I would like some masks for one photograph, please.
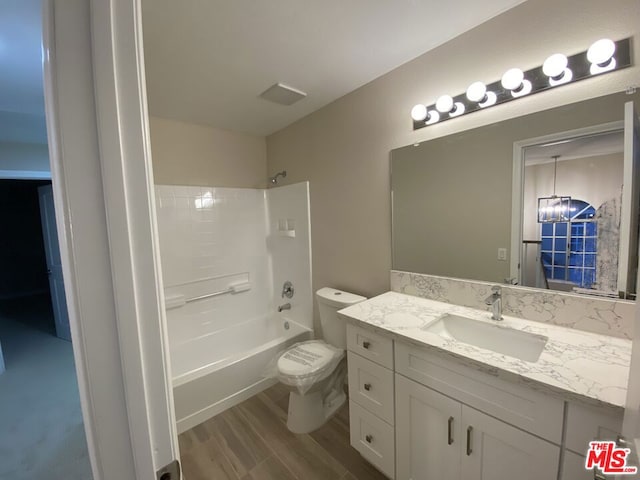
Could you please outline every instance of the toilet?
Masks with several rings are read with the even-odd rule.
[[[361,296],[326,287],[316,291],[316,298],[318,303],[323,340],[313,340],[295,345],[280,355],[277,361],[278,377],[281,383],[287,386],[290,391],[287,427],[294,433],[308,433],[319,428],[344,404],[346,397],[343,386],[346,374],[346,326],[344,320],[337,315],[337,311],[367,299]]]

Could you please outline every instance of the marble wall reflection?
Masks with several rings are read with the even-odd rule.
[[[598,225],[597,232],[596,282],[594,288],[601,291],[613,292],[617,291],[619,249],[620,245],[621,199],[621,194],[617,198],[613,198],[601,205],[597,210],[595,216]]]

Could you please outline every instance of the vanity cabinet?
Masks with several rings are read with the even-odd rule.
[[[396,410],[397,479],[498,480],[510,480],[514,478],[544,480],[556,480],[557,476],[560,447],[518,429],[402,376],[396,373]]]
[[[594,472],[584,470],[584,458],[590,440],[616,440],[621,427],[622,412],[589,406],[550,395],[508,378],[501,378],[499,372],[458,361],[411,341],[394,340],[374,329],[348,324],[347,335],[349,378],[351,444],[366,459],[391,479],[404,480],[509,480],[516,478],[526,480],[585,480],[594,478]]]
[[[562,467],[561,480],[594,480],[595,476],[593,471],[589,471],[585,469],[585,457],[566,450]]]
[[[395,424],[393,350],[393,341],[379,334],[349,324],[347,328],[348,370],[350,421],[350,443],[360,454],[389,478],[395,478]]]
[[[594,440],[611,441],[618,441],[622,428],[623,414],[586,406],[569,402],[567,408],[565,450],[561,480],[574,480],[613,479],[614,475],[604,475],[600,473],[598,477],[594,476],[594,472],[585,470],[586,454],[589,442]]]

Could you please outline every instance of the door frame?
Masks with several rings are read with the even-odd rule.
[[[45,103],[53,191],[81,404],[94,480],[112,478],[153,479],[158,469],[179,457],[169,362],[166,354],[168,342],[158,247],[143,60],[140,0],[43,0],[43,36]]]
[[[624,121],[620,120],[597,125],[544,135],[514,142],[513,147],[512,192],[510,271],[510,279],[514,279],[521,285],[521,280],[522,244],[523,237],[522,226],[522,211],[524,200],[524,171],[525,149],[533,146],[587,136],[616,132],[624,130]]]
[[[57,337],[64,340],[71,341],[71,335],[69,325],[64,284],[61,262],[59,242],[57,236],[57,231],[55,215],[55,206],[53,202],[53,190],[51,184],[37,186],[39,205],[39,214],[42,230],[42,235],[45,258],[47,269],[47,280],[55,328],[55,333]]]
[[[13,170],[0,170],[0,179],[15,180],[51,180],[51,171]]]

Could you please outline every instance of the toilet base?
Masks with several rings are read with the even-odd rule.
[[[299,434],[306,434],[319,428],[330,418],[331,418],[346,401],[346,395],[343,390],[339,392],[334,389],[327,397],[323,399],[323,392],[319,391],[308,394],[302,395],[296,392],[291,392],[289,398],[289,404],[287,426],[291,432]]]

